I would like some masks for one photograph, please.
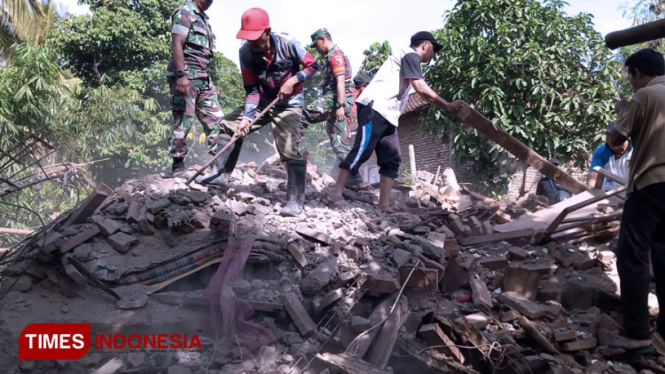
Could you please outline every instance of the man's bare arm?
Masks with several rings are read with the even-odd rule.
[[[592,188],[598,188],[598,189],[602,188],[603,180],[604,182],[604,177],[599,173],[595,171],[590,171],[587,176],[587,186],[591,187]]]
[[[184,53],[184,46],[186,41],[186,37],[178,34],[172,34],[172,56],[175,70],[185,70]],[[189,90],[189,81],[187,76],[177,78],[176,85],[177,92],[182,95],[186,95]]]
[[[425,81],[421,79],[411,79],[411,83],[414,89],[422,98],[431,103],[447,110],[457,113],[462,109],[462,101],[455,101],[451,103],[447,101],[440,97],[437,93],[433,91]]]

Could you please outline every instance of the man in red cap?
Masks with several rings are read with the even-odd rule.
[[[428,102],[456,113],[462,108],[462,102],[456,101],[451,103],[443,99],[428,86],[421,71],[421,64],[430,61],[434,53],[442,49],[442,45],[436,42],[432,34],[425,30],[412,35],[410,47],[390,56],[382,65],[375,76],[356,101],[358,108],[358,131],[353,148],[339,166],[340,170],[335,187],[329,197],[330,203],[341,204],[345,201],[342,195],[344,186],[361,165],[369,159],[372,153],[376,152],[380,178],[380,194],[377,208],[390,214],[389,199],[393,184],[399,173],[401,158],[397,129],[399,116],[406,105],[408,97],[412,89]]]
[[[302,159],[299,148],[302,135],[301,118],[304,104],[303,83],[317,71],[318,65],[312,55],[297,42],[271,32],[269,17],[265,10],[258,8],[251,8],[242,15],[240,30],[236,38],[248,40],[240,49],[239,56],[243,82],[246,93],[245,105],[228,114],[221,123],[221,132],[230,135],[237,133],[240,137],[230,154],[220,157],[224,163],[223,173],[230,174],[234,168],[240,153],[243,137],[269,124],[272,128],[277,150],[281,159],[287,166],[287,194],[288,202],[280,214],[287,216],[294,216],[300,214],[304,202],[306,177],[306,161]],[[255,118],[257,111],[261,111],[277,97],[279,103],[250,127],[251,121]],[[219,147],[223,147],[224,138],[220,137]]]

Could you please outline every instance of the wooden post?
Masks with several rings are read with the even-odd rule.
[[[409,147],[410,170],[411,176],[412,185],[415,185],[417,178],[416,164],[415,155],[415,151],[413,145],[410,144]]]
[[[609,33],[605,37],[606,46],[611,49],[615,49],[623,46],[627,46],[665,37],[665,18],[657,21],[652,22],[622,30]]]
[[[474,127],[493,141],[527,164],[533,167],[549,178],[558,183],[559,185],[573,194],[577,194],[581,192],[586,191],[588,187],[560,169],[497,126],[472,108],[465,104],[464,107],[457,115],[465,123]]]

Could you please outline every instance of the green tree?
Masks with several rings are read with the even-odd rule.
[[[32,39],[34,35],[34,31],[42,29],[46,15],[43,9],[43,3],[39,0],[0,0],[0,59],[7,60],[11,54],[11,46],[15,43]]]
[[[590,152],[601,142],[602,130],[614,116],[613,107],[618,95],[615,83],[620,79],[620,67],[612,58],[612,54],[604,45],[601,35],[594,29],[590,15],[584,13],[570,18],[562,10],[565,3],[559,0],[540,1],[534,0],[459,0],[453,9],[446,14],[446,27],[436,32],[436,37],[444,46],[435,63],[425,74],[435,90],[448,99],[461,99],[473,104],[475,108],[510,134],[546,158],[554,156],[581,166],[588,162]],[[431,112],[432,117],[445,133],[454,136],[454,154],[459,161],[473,160],[477,170],[492,184],[500,183],[499,164],[507,157],[505,152],[471,127],[458,127],[443,110],[434,107]]]
[[[363,53],[365,57],[361,65],[360,71],[368,74],[372,79],[383,63],[392,53],[392,49],[388,41],[384,41],[383,43],[375,42],[366,50]]]

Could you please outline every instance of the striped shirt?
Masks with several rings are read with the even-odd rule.
[[[270,33],[273,49],[270,61],[262,53],[253,51],[247,42],[240,48],[239,57],[243,83],[246,93],[246,98],[243,117],[250,120],[254,119],[260,100],[270,102],[276,98],[283,83],[293,76],[298,78],[299,84],[295,85],[291,96],[284,102],[277,105],[283,107],[304,107],[303,82],[318,70],[318,64],[312,55],[297,42],[274,33]]]

